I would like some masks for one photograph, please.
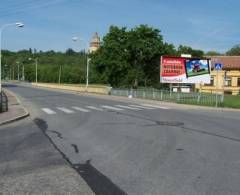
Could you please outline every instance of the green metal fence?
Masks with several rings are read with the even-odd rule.
[[[187,104],[203,105],[210,106],[220,106],[222,105],[224,100],[224,96],[221,94],[198,93],[194,93],[172,92],[165,90],[148,89],[150,90],[143,89],[145,90],[137,89],[138,90],[132,89],[111,89],[111,95],[119,96],[123,96],[133,98],[139,98],[156,100],[173,102]]]

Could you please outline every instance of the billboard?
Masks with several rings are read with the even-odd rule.
[[[163,57],[165,56],[161,57],[160,78],[160,82],[163,83],[204,83],[209,84],[210,82],[210,66],[211,61],[208,59],[187,58],[181,57]]]

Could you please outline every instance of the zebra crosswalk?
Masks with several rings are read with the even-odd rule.
[[[85,106],[78,107],[80,106],[62,107],[47,108],[45,107],[40,109],[43,111],[43,112],[49,115],[55,115],[59,113],[70,114],[78,113],[80,112],[87,113],[97,111],[108,111],[106,110],[115,111],[124,111],[129,110],[136,111],[147,110],[162,109],[166,109],[164,110],[170,109],[170,108],[162,106],[158,106],[147,104],[141,104],[139,105],[135,104],[131,104],[129,105],[105,105],[93,106],[89,105]]]

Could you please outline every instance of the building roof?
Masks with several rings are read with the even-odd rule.
[[[223,69],[226,70],[240,70],[240,56],[208,56],[206,57],[211,58],[212,66],[213,69],[215,64],[215,63],[219,63],[223,64]]]

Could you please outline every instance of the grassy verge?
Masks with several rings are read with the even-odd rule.
[[[224,101],[222,106],[224,107],[235,108],[240,108],[240,95],[235,96],[229,95],[225,95],[224,97]]]

